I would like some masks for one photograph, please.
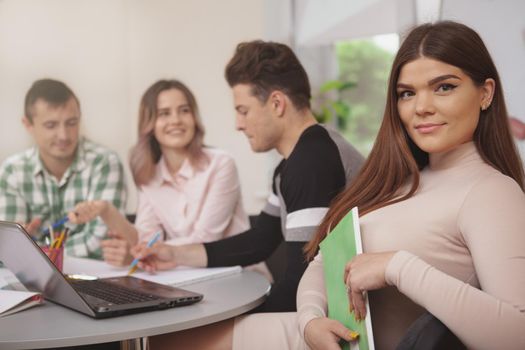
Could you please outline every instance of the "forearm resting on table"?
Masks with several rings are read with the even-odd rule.
[[[192,244],[177,246],[173,246],[173,252],[175,261],[177,266],[207,267],[207,256],[206,251],[203,244]]]
[[[129,242],[131,246],[138,244],[138,233],[136,229],[133,224],[129,222],[125,216],[111,203],[107,203],[107,205],[101,213],[100,216],[110,231],[117,235],[121,236]]]

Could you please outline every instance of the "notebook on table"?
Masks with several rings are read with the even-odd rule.
[[[42,293],[45,299],[85,314],[95,318],[104,318],[173,307],[191,304],[202,300],[203,296],[197,293],[129,276],[125,276],[87,280],[69,278],[61,273],[19,224],[0,221],[0,259],[29,290]]]
[[[43,302],[41,294],[36,292],[9,290],[0,289],[0,317],[8,316],[12,314],[26,309],[40,304]]]
[[[157,271],[153,274],[145,271],[138,271],[133,274],[136,277],[157,283],[179,287],[186,285],[241,273],[242,269],[241,266],[220,267],[208,268],[201,268],[178,266],[172,269],[164,271]],[[129,267],[120,267],[111,265],[101,260],[74,257],[66,255],[64,261],[64,268],[63,273],[73,276],[85,277],[94,276],[100,278],[116,277],[128,275]]]

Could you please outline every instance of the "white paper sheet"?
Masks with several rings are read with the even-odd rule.
[[[134,273],[133,276],[158,283],[175,286],[179,286],[225,276],[241,272],[242,268],[239,266],[232,267],[202,268],[178,267],[169,271],[160,271],[155,274],[151,274],[140,270]],[[103,278],[106,277],[114,277],[127,275],[129,267],[118,267],[112,266],[102,261],[91,259],[78,258],[66,256],[64,262],[64,274],[78,274]]]
[[[32,297],[40,295],[37,293],[24,291],[4,290],[0,290],[0,317],[6,316],[8,315],[42,303],[42,299],[40,298],[33,300]]]
[[[16,277],[11,271],[4,267],[3,267],[1,268],[0,269],[0,289],[10,290],[14,290],[27,291],[27,289],[20,283]]]

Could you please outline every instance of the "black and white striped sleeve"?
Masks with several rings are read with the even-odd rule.
[[[288,160],[281,174],[281,192],[286,208],[286,216],[283,231],[285,240],[291,242],[305,242],[311,239],[321,221],[325,215],[332,200],[344,187],[346,183],[345,170],[336,144],[327,137],[319,142],[304,142]]]

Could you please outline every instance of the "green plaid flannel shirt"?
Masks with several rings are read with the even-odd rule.
[[[126,189],[123,168],[117,154],[107,149],[85,139],[81,139],[78,146],[76,157],[59,182],[47,172],[41,161],[36,147],[10,157],[4,161],[0,168],[0,220],[28,223],[35,217],[40,217],[42,221],[41,230],[65,216],[78,202],[89,200],[106,200],[114,204],[123,213],[126,197]],[[66,243],[66,250],[69,255],[102,259],[100,241],[106,237],[107,229],[103,222],[98,218],[90,222],[82,225],[65,224],[71,229],[69,237]]]

